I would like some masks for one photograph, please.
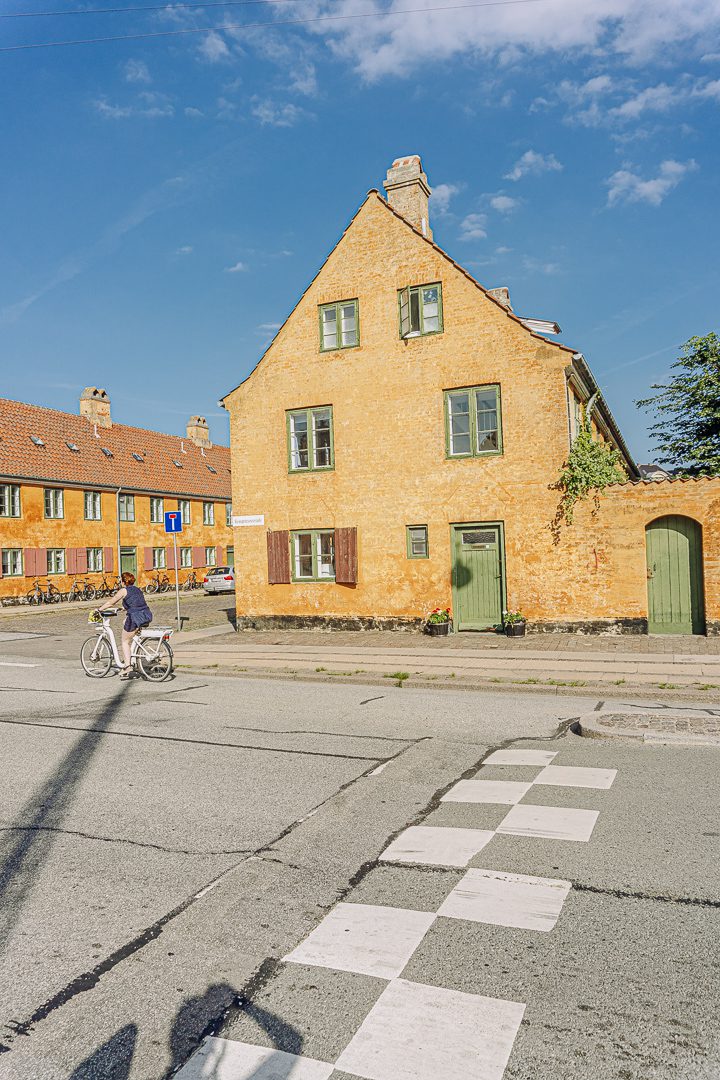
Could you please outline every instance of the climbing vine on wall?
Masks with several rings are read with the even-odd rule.
[[[569,526],[573,521],[575,504],[593,493],[596,498],[610,485],[623,482],[627,478],[622,463],[622,456],[619,451],[607,444],[593,438],[589,417],[583,408],[581,427],[572,445],[568,458],[561,471],[557,487],[563,492],[559,508],[559,515]]]

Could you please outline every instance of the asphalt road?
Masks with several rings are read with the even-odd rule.
[[[720,750],[652,748],[579,739],[566,731],[566,720],[594,707],[594,700],[180,676],[166,685],[89,681],[52,638],[8,637],[0,626],[0,1032],[1,1080],[162,1080],[182,1068],[182,1077],[222,1080],[377,1077],[381,1080],[476,1077],[544,1080],[677,1078],[703,1080],[720,1077],[717,1007],[720,986],[717,780]],[[390,841],[414,825],[495,833],[512,806],[440,799],[498,746],[558,752],[553,764],[618,770],[609,789],[538,785],[538,767],[487,764],[480,779],[532,785],[518,803],[599,812],[588,840],[497,834],[467,862],[470,868],[571,883],[553,928],[539,930],[436,914],[466,873],[465,868],[378,861]],[[328,952],[323,963],[284,959],[335,916],[338,911],[382,922],[387,908],[425,928],[393,974],[364,973]],[[412,1058],[412,1037],[399,1064],[383,1041],[395,1014],[379,1024],[387,993],[440,995],[431,1005],[438,1022],[420,1063]],[[490,1053],[507,1059],[483,1071],[463,1053],[463,1009],[469,1008],[468,1030],[479,1027],[472,1008],[484,1000],[488,1032],[510,1010]],[[418,1002],[394,1004],[405,1038],[412,1036]],[[403,925],[370,949],[377,958],[403,938]],[[206,1033],[215,1037],[212,1061],[192,1056]],[[266,1047],[273,1061],[247,1065]]]

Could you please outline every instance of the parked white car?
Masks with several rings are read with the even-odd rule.
[[[235,581],[234,568],[227,566],[219,566],[208,569],[202,583],[204,589],[206,593],[233,592],[235,589]]]

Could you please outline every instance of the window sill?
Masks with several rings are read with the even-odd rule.
[[[496,451],[488,451],[472,454],[453,455],[448,453],[445,456],[447,461],[481,460],[487,458],[494,458],[504,456],[504,450],[498,450]]]

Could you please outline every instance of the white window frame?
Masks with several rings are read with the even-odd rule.
[[[211,501],[203,501],[203,524],[206,526],[215,526],[215,512],[214,503]]]
[[[44,517],[47,519],[60,519],[64,518],[64,490],[61,488],[44,488]]]
[[[180,567],[183,569],[192,569],[192,548],[186,546],[179,549],[180,557]]]
[[[181,515],[182,524],[191,524],[191,501],[186,499],[179,499],[177,508]]]
[[[100,492],[86,490],[84,493],[84,516],[85,520],[92,520],[94,521],[102,519],[102,504]]]
[[[47,548],[47,576],[54,575],[61,575],[66,573],[66,556],[65,549],[61,548]]]
[[[166,569],[166,551],[164,547],[152,547],[152,570],[162,570]]]
[[[87,573],[102,573],[104,568],[103,551],[103,547],[91,547],[86,549],[87,563]]]
[[[23,552],[21,548],[4,548],[2,552],[0,567],[2,571],[2,576],[6,577],[23,576]]]
[[[291,535],[292,551],[292,575],[293,581],[335,581],[335,535],[334,530],[321,529],[317,530],[296,530]],[[311,574],[302,574],[300,559],[311,557],[306,554],[301,556],[299,548],[300,538],[305,536],[311,537],[310,552],[312,559]],[[322,552],[322,539],[330,537],[330,554]]]
[[[213,567],[217,565],[217,554],[215,546],[205,546],[205,565],[208,567]]]
[[[17,518],[21,516],[20,490],[20,485],[8,484],[0,485],[0,517],[6,517]]]
[[[119,520],[122,522],[135,522],[135,499],[134,494],[123,494],[118,495],[118,504]]]
[[[232,527],[232,503],[226,503],[225,505],[226,527]]]
[[[164,498],[162,497],[150,496],[150,522],[153,524],[163,524],[164,520]]]

